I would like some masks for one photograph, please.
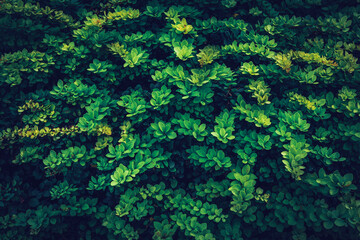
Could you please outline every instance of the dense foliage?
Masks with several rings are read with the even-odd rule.
[[[360,161],[360,73],[357,61],[360,51],[360,6],[356,1],[310,0],[289,0],[274,2],[267,0],[200,0],[158,1],[114,0],[103,1],[63,0],[38,1],[0,0],[0,94],[0,213],[0,239],[194,239],[199,240],[284,239],[289,240],[358,239],[360,230],[360,195],[359,191]]]

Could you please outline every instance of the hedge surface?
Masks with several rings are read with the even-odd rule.
[[[265,0],[203,0],[155,1],[117,0],[99,1],[65,0],[38,1],[0,0],[0,7],[0,239],[152,239],[156,240],[185,239],[208,240],[284,239],[289,240],[358,239],[360,228],[360,195],[359,191],[360,137],[360,73],[357,61],[360,53],[360,1],[304,0],[269,1]]]

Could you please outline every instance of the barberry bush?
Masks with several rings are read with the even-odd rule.
[[[360,195],[359,191],[360,161],[360,74],[358,60],[360,52],[360,1],[304,0],[191,0],[166,1],[126,0],[50,0],[0,0],[0,7],[0,216],[0,238],[5,240],[66,239],[86,240],[97,239],[148,239],[159,240],[182,239],[211,240],[282,239],[287,240],[360,239]]]

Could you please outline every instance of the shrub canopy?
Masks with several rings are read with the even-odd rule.
[[[0,94],[0,213],[0,239],[150,239],[159,240],[182,239],[210,240],[273,239],[315,240],[326,239],[358,239],[360,229],[360,196],[359,192],[360,136],[360,73],[357,61],[360,50],[360,5],[355,1],[305,0],[266,1],[234,0],[153,1],[119,0],[97,1],[67,0],[36,1],[2,0],[0,7]]]

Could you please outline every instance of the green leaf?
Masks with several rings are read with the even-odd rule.
[[[159,122],[158,124],[161,131],[164,132],[165,132],[166,126],[163,122]]]
[[[327,222],[323,222],[323,224],[324,228],[329,230],[329,229],[333,228],[334,224],[331,222],[325,221]]]
[[[207,213],[206,209],[205,208],[201,208],[200,211],[201,214],[206,215]]]
[[[225,137],[226,132],[224,128],[221,128],[220,131],[220,135],[221,137]]]
[[[343,219],[339,218],[337,218],[334,223],[336,223],[334,224],[338,227],[342,227],[346,225],[346,223]]]
[[[242,169],[242,174],[244,175],[248,175],[250,172],[250,165],[245,165]]]
[[[170,140],[171,138],[171,140],[176,138],[177,136],[178,135],[174,132],[171,132],[167,135]]]
[[[161,201],[163,198],[163,196],[161,195],[156,195],[155,198],[159,201]]]

